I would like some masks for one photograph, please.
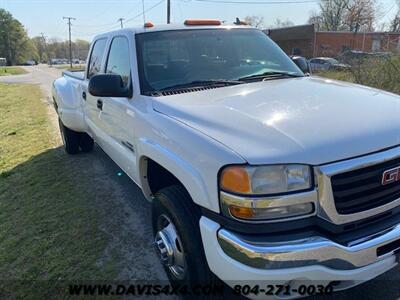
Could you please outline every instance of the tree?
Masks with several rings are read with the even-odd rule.
[[[254,16],[246,16],[244,19],[244,21],[248,24],[257,28],[261,28],[265,27],[264,21],[264,17],[260,16],[252,15]]]
[[[287,27],[294,26],[294,23],[288,19],[285,20],[287,21],[283,21],[278,18],[277,18],[275,22],[274,28],[282,28]]]
[[[312,11],[308,20],[308,24],[315,24],[319,28],[323,27],[323,18],[321,14],[315,11]]]
[[[355,32],[362,31],[373,31],[373,24],[375,20],[376,10],[376,0],[350,0],[346,8],[346,11],[344,17],[344,23],[349,31]]]
[[[46,46],[43,37],[39,36],[32,38],[32,42],[37,50],[39,61],[44,62],[42,61],[47,61],[48,59],[46,51]]]
[[[395,32],[400,32],[400,0],[397,1],[398,7],[398,11],[396,15],[392,21],[391,22],[390,27],[390,31]]]
[[[338,31],[343,30],[344,26],[344,18],[346,11],[348,5],[350,0],[322,0],[319,5],[320,7],[320,13],[322,22],[321,23],[322,30],[333,31]]]
[[[63,59],[69,57],[69,45],[67,41],[62,41],[56,38],[52,38],[46,41],[46,45],[42,37],[33,37],[32,40],[38,50],[38,55],[41,61],[47,61],[50,59],[58,58]],[[76,39],[72,44],[72,50],[73,58],[82,60],[86,59],[89,49],[90,44],[87,40]]]
[[[37,50],[34,44],[28,36],[26,31],[22,24],[11,15],[10,13],[3,9],[0,9],[0,57],[6,57],[9,65],[18,64],[31,59],[38,60],[38,55]]]
[[[400,12],[397,13],[397,14],[391,22],[390,29],[391,32],[400,32]]]
[[[309,19],[309,23],[317,24],[321,30],[332,31],[342,31],[346,30],[348,31],[357,32],[361,30],[366,31],[373,31],[373,27],[377,13],[377,5],[375,0],[321,0],[320,5],[320,12],[312,12]]]
[[[73,44],[73,53],[75,58],[78,58],[82,60],[86,58],[89,50],[90,44],[89,42],[85,40],[77,39]]]

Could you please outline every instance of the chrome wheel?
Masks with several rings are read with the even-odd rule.
[[[186,264],[184,251],[183,246],[180,239],[177,231],[174,225],[170,219],[165,215],[163,214],[158,217],[157,226],[157,232],[155,236],[155,247],[160,259],[161,263],[167,267],[171,272],[172,275],[178,279],[183,279],[185,275],[186,271]]]

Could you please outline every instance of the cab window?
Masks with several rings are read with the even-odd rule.
[[[129,50],[129,44],[127,38],[120,36],[122,37],[115,37],[112,41],[107,61],[106,68],[106,73],[121,75],[125,87],[129,86],[130,78],[130,63],[129,59],[130,55]]]
[[[102,67],[102,62],[106,44],[106,39],[99,39],[94,43],[89,61],[88,68],[88,73],[87,75],[88,79],[100,72]]]

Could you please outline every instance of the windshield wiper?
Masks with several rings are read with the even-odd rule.
[[[238,80],[233,80],[217,79],[213,79],[211,80],[198,80],[187,83],[170,86],[159,90],[161,91],[165,91],[188,88],[199,87],[207,86],[218,85],[226,86],[231,85],[243,84],[243,82]]]
[[[256,74],[239,78],[238,80],[241,81],[254,80],[258,79],[262,79],[272,77],[270,78],[283,77],[294,77],[292,78],[299,77],[303,77],[303,75],[293,74],[287,72],[269,71],[270,72],[265,72],[260,74]]]

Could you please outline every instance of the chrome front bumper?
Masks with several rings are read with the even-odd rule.
[[[337,270],[351,270],[372,264],[393,255],[394,251],[400,248],[400,224],[380,232],[354,241],[345,245],[321,236],[305,237],[301,239],[281,242],[261,242],[250,237],[244,237],[222,228],[217,231],[218,243],[226,254],[237,261],[255,268],[272,270],[277,269],[303,267],[313,265],[318,265]],[[331,176],[371,166],[395,159],[400,158],[400,147],[390,149],[368,155],[334,163],[314,167],[316,188],[312,191],[275,197],[265,197],[254,200],[232,195],[222,192],[220,196],[224,203],[233,204],[237,201],[242,204],[251,201],[251,206],[255,203],[260,207],[271,207],[285,204],[289,205],[295,203],[313,203],[316,208],[314,215],[336,225],[341,225],[370,218],[379,215],[396,207],[400,206],[400,198],[379,207],[352,214],[339,214],[336,209],[331,184]],[[222,209],[227,216],[228,212],[222,204]],[[258,223],[269,223],[264,220]],[[272,220],[275,222],[287,220]],[[306,215],[298,218],[310,217]]]
[[[400,224],[382,232],[355,241],[345,246],[323,237],[316,236],[288,242],[267,243],[253,242],[250,240],[245,240],[237,235],[224,229],[220,229],[217,235],[219,244],[225,253],[233,259],[245,265],[260,269],[277,269],[303,267],[314,265],[320,265],[339,270],[350,270],[366,266],[384,259],[395,254],[393,253],[400,248]]]

